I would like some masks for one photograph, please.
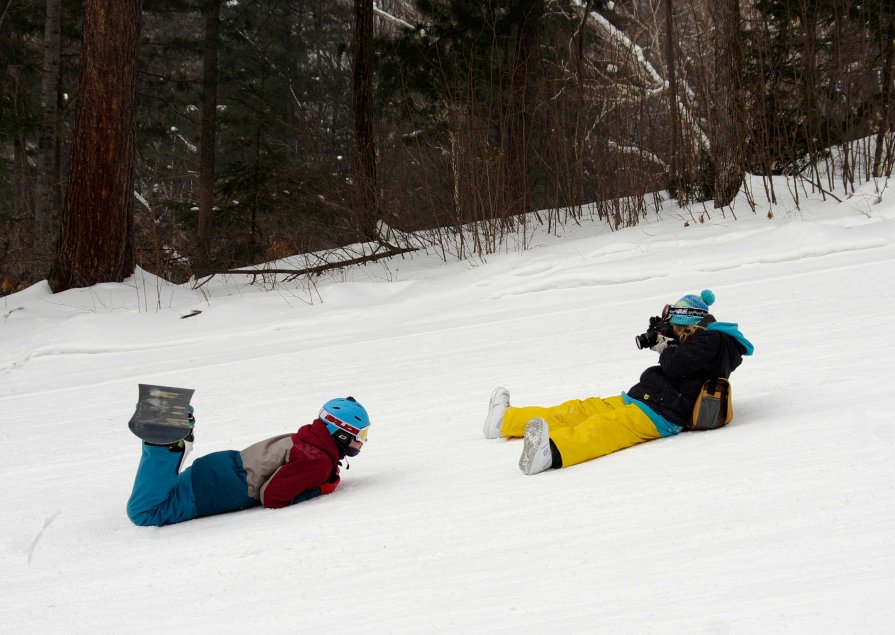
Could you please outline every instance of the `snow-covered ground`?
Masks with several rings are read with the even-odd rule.
[[[625,633],[891,633],[895,628],[895,371],[891,365],[895,316],[895,198],[877,202],[873,182],[842,203],[812,195],[753,212],[742,202],[700,225],[670,203],[637,227],[615,232],[598,223],[566,228],[564,238],[537,234],[530,252],[507,251],[482,262],[441,263],[433,256],[392,259],[308,282],[283,283],[265,291],[238,278],[214,280],[197,292],[140,273],[126,282],[52,295],[41,285],[0,300],[0,504],[0,631],[7,633],[291,632],[318,633],[620,632]],[[738,323],[757,350],[733,376],[736,419],[724,430],[659,439],[576,467],[525,477],[516,466],[522,442],[483,439],[481,427],[491,389],[505,384],[515,404],[549,404],[575,397],[616,394],[630,387],[656,354],[635,349],[633,339],[663,304],[708,287],[717,294],[714,315]],[[369,441],[334,494],[281,510],[255,509],[162,528],[135,528],[123,513],[139,455],[139,443],[127,429],[140,382],[196,388],[197,442],[193,455],[238,448],[309,422],[326,399],[351,393],[367,405],[374,422]]]

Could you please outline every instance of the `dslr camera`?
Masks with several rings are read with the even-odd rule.
[[[649,319],[649,326],[645,333],[635,336],[635,343],[638,349],[648,349],[657,343],[659,334],[661,334],[668,338],[675,338],[672,325],[666,318],[655,316]]]

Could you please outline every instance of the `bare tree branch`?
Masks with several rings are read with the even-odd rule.
[[[216,275],[249,275],[253,276],[252,284],[258,276],[274,274],[288,275],[287,282],[303,275],[315,275],[327,271],[360,264],[376,261],[393,256],[411,252],[418,251],[419,247],[409,247],[407,248],[391,248],[383,252],[370,254],[347,260],[326,263],[316,266],[299,269],[266,268],[258,269],[235,269],[218,271],[207,274],[206,279],[200,283],[194,284],[192,289],[197,289],[203,286]]]
[[[647,59],[643,49],[630,38],[596,10],[592,9],[588,15],[603,30],[608,34],[609,38],[617,43],[620,49],[625,51],[632,56],[651,81],[653,85],[637,89],[645,96],[655,96],[665,92],[669,87],[668,83],[651,62]],[[688,107],[682,100],[678,99],[678,108],[682,115],[683,121],[689,122],[694,134],[704,148],[710,148],[710,142],[707,135],[698,124],[695,116],[690,113]],[[588,4],[582,0],[572,0],[573,4],[583,12]],[[688,94],[692,94],[691,90],[685,87]]]

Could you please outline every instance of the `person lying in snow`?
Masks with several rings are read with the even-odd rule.
[[[753,354],[753,345],[739,332],[737,324],[718,322],[708,312],[715,299],[714,293],[705,289],[699,296],[688,294],[672,305],[666,305],[662,316],[651,321],[652,330],[637,338],[639,347],[647,345],[659,355],[659,365],[644,370],[639,382],[626,393],[604,399],[598,397],[568,401],[553,407],[512,407],[509,403],[509,392],[500,386],[493,392],[484,426],[485,438],[525,437],[519,467],[527,475],[553,468],[567,467],[657,438],[670,436],[681,432],[690,418],[704,381],[721,377],[727,378],[742,362],[742,356]]]
[[[340,482],[339,469],[341,458],[356,456],[366,440],[370,422],[366,409],[352,397],[332,399],[324,404],[317,419],[293,433],[280,435],[258,442],[241,451],[218,451],[199,458],[185,471],[179,472],[192,446],[192,433],[184,440],[166,446],[143,443],[142,454],[126,513],[134,524],[142,526],[160,526],[261,505],[270,508],[280,508],[334,491]]]

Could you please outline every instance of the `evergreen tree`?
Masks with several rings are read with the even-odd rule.
[[[136,108],[137,49],[141,20],[141,0],[131,0],[108,4],[101,0],[86,0],[84,6],[84,31],[79,84],[77,117],[73,137],[73,154],[71,175],[62,218],[62,237],[49,280],[53,292],[105,282],[118,282],[133,272],[130,207],[133,195],[134,136]]]

